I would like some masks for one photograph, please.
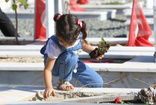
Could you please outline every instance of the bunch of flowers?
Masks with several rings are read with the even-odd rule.
[[[118,98],[115,99],[115,103],[118,104],[123,104],[125,103],[121,100],[122,99],[118,97]]]

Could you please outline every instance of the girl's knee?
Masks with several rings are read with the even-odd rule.
[[[78,57],[76,53],[72,52],[67,52],[63,54],[59,57],[59,60],[63,61],[68,64],[78,63],[77,62]]]
[[[87,87],[98,88],[102,88],[103,86],[103,79],[102,78],[98,78],[98,79],[88,84]]]

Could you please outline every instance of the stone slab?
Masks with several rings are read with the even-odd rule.
[[[124,46],[120,47],[116,46],[111,46],[107,53],[105,54],[104,58],[120,58],[125,59],[123,58],[128,59],[133,58],[140,55],[145,56],[143,55],[147,56],[151,56],[154,55],[155,48],[153,47],[132,47]],[[42,57],[44,56],[40,54],[40,50],[43,45],[34,45],[24,46],[26,45],[22,46],[23,45],[17,46],[9,46],[3,45],[1,46],[0,47],[0,57]],[[76,51],[76,52],[79,56],[81,58],[90,58],[88,54],[81,50],[80,51]],[[95,46],[94,46],[92,47],[97,47]]]
[[[40,51],[40,49],[41,49],[43,45],[0,45],[0,51]]]
[[[71,13],[76,15],[80,18],[84,19],[84,17],[80,17],[82,14],[82,16],[86,16],[87,15],[91,17],[88,17],[89,19],[92,18],[92,14],[93,16],[97,15],[101,15],[100,16],[99,18],[102,22],[103,20],[112,19],[116,17],[116,9],[107,9],[101,10],[103,9],[99,10],[95,10],[94,9],[90,10],[86,10],[85,12],[75,12],[71,11]]]
[[[107,103],[112,102],[118,97],[120,97],[123,101],[126,100],[135,100],[140,99],[138,97],[133,94],[134,95],[130,95],[124,94],[126,95],[120,94],[116,94],[112,95],[108,95],[100,96],[87,97],[83,98],[71,99],[63,100],[63,102],[72,102],[85,103],[89,103],[87,102],[92,103],[105,103],[103,102]]]
[[[44,45],[45,44],[45,40],[38,40],[34,41],[32,38],[28,39],[30,38],[25,39],[27,38],[19,38],[20,46],[24,45],[24,46],[39,45]],[[104,38],[107,42],[108,40],[111,45],[122,44],[126,44],[128,40],[128,38]],[[5,46],[6,46],[7,49],[7,44],[10,45],[16,46],[15,43],[15,38],[13,37],[0,37],[0,42],[3,44],[4,43],[7,43],[5,44],[3,45]],[[86,39],[89,43],[94,44],[94,45],[99,43],[100,40],[101,42],[101,38],[95,37],[93,38],[88,38]],[[154,38],[149,38],[149,40],[152,44],[154,42]],[[1,47],[2,46],[3,46],[2,44]],[[34,48],[35,50],[35,47]]]
[[[2,45],[13,45],[17,44],[15,38],[16,37],[0,37],[0,41]],[[34,42],[34,39],[32,38],[23,38],[19,37],[18,40],[20,45],[24,45],[29,44]]]
[[[109,51],[105,54],[104,58],[117,59],[117,58],[120,59],[118,58],[123,59],[130,59],[140,55],[145,56],[143,55],[147,56],[151,56],[154,55],[154,52],[127,52],[129,51],[125,52],[121,52],[119,51],[113,52],[109,52]],[[43,57],[43,55],[41,55],[39,51],[1,51],[0,53],[0,57],[7,57],[5,58],[10,57]],[[85,52],[77,52],[77,53],[79,56],[79,58],[90,58],[88,54]]]
[[[12,104],[15,105],[83,105],[81,104],[86,105],[98,105],[95,103],[79,103],[71,102],[73,103],[69,102],[64,102],[66,103],[60,102],[14,102],[11,104],[6,104],[7,105],[12,105]],[[107,103],[101,103],[103,104],[99,104],[102,105],[108,105]],[[117,105],[115,104],[113,104],[109,103],[109,105],[113,105]],[[134,105],[134,104],[133,103],[133,105]],[[137,103],[137,105],[138,105],[138,104]]]
[[[89,11],[91,12],[87,11],[79,12],[75,12],[71,11],[70,13],[75,15],[80,19],[90,19],[95,18],[101,20],[101,21],[106,20],[111,17],[108,17],[108,12],[104,11],[99,12],[101,11],[97,12],[99,11]]]
[[[39,87],[17,86],[3,86],[5,87],[0,87],[0,104],[18,103],[17,104],[19,103],[17,102],[22,103],[19,101],[23,99],[31,96],[34,95],[40,91],[43,91],[44,89],[44,87]],[[75,88],[75,90],[71,92],[82,92],[87,93],[89,92],[97,94],[98,93],[109,94],[107,93],[111,94],[110,93],[116,94],[114,93],[119,94],[119,93],[121,94],[132,93],[136,92],[136,93],[141,89],[134,89],[118,88]],[[57,90],[55,89],[56,92],[58,92],[61,90]],[[60,91],[63,92],[68,92],[69,94],[69,91]]]
[[[123,14],[123,10],[126,9],[130,8],[130,5],[132,4],[127,4],[125,5],[80,5],[80,7],[84,8],[88,11],[90,11],[95,10],[93,11],[98,10],[96,11],[100,10],[104,10],[115,9],[116,10],[116,14]]]
[[[147,21],[149,25],[153,25],[154,23],[153,18],[146,18]],[[124,23],[127,25],[130,25],[130,20],[128,20]]]
[[[154,62],[154,57],[151,56],[150,58],[152,58],[150,62],[148,61],[141,62],[141,60],[139,63],[139,59],[137,62],[133,62],[119,63],[88,63],[86,64],[94,70],[96,71],[115,72],[151,72],[155,73],[156,68],[156,64]],[[44,67],[44,64],[42,63],[0,63],[0,71],[20,71],[18,72],[23,71],[43,71]],[[143,57],[142,58],[143,60]]]

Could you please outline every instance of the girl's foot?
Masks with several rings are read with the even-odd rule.
[[[57,89],[61,90],[70,91],[74,90],[74,88],[72,84],[70,84],[67,80],[66,82],[59,79],[57,86]]]

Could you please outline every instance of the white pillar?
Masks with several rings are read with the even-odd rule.
[[[55,14],[55,5],[54,7],[55,0],[46,0],[46,37],[47,39],[56,32],[55,31],[55,30],[53,18]]]
[[[46,38],[48,39],[51,35],[55,34],[55,23],[53,19],[53,18],[56,12],[57,13],[64,14],[65,13],[69,13],[69,0],[46,0]]]
[[[63,11],[62,4],[62,0],[54,0],[55,2],[55,9],[56,11],[54,12],[58,13],[63,14],[63,13],[62,9]]]
[[[154,55],[155,59],[155,64],[156,62],[156,0],[153,0],[153,12],[154,24],[154,32],[155,44],[155,51]]]

